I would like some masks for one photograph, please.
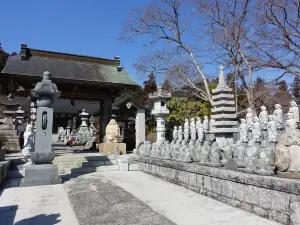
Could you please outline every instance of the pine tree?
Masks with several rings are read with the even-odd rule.
[[[143,104],[143,105],[148,103],[149,95],[149,93],[152,93],[156,91],[157,89],[156,78],[153,72],[151,72],[148,77],[149,79],[143,82],[144,86],[144,89],[142,93],[141,100],[141,104]]]
[[[295,76],[295,78],[291,86],[291,91],[295,100],[299,106],[300,100],[300,78],[299,76]]]

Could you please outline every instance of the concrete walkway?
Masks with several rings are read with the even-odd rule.
[[[62,183],[57,185],[26,187],[20,187],[6,188],[1,190],[0,203],[0,224],[3,225],[79,225]]]
[[[93,176],[103,176],[110,180],[148,205],[154,210],[163,215],[178,225],[255,225],[274,225],[278,223],[265,219],[250,213],[230,206],[194,192],[187,189],[162,180],[146,174],[137,170],[136,172],[117,172],[93,173]]]

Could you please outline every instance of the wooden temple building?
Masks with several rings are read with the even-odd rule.
[[[81,110],[85,109],[88,113],[98,117],[100,122],[100,141],[105,135],[105,129],[114,111],[120,122],[124,124],[124,130],[131,118],[135,119],[136,115],[136,110],[143,107],[137,104],[128,96],[121,95],[126,90],[134,90],[139,85],[132,79],[127,71],[120,65],[120,57],[117,56],[112,59],[107,59],[57,52],[28,48],[26,44],[22,44],[19,55],[8,55],[0,51],[0,90],[2,97],[12,93],[15,100],[19,102],[25,112],[29,112],[29,106],[31,101],[35,101],[30,94],[30,90],[34,88],[35,84],[41,80],[43,72],[47,71],[51,72],[52,81],[57,85],[58,90],[62,92],[60,98],[54,104],[54,124],[53,130],[55,133],[60,126],[64,127],[68,126],[73,117],[77,117]]]

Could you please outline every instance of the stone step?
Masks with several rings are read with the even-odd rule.
[[[102,172],[115,171],[119,171],[120,169],[119,165],[106,165],[108,166],[104,166],[96,167],[95,173],[96,172]]]
[[[95,167],[82,167],[80,168],[72,168],[70,172],[73,173],[90,173],[95,172]]]

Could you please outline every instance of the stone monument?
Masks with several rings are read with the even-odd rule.
[[[34,89],[31,90],[31,94],[37,99],[37,109],[36,126],[35,149],[31,154],[32,165],[24,166],[24,179],[22,179],[21,186],[31,186],[42,185],[57,184],[62,182],[58,174],[58,170],[57,166],[51,163],[55,156],[55,154],[52,149],[52,136],[53,114],[53,107],[54,99],[59,97],[60,93],[57,88],[57,87],[51,80],[51,73],[47,71],[43,73],[43,77],[42,81],[37,83]]]
[[[167,108],[167,101],[172,98],[171,97],[171,93],[167,92],[168,91],[163,90],[163,85],[158,85],[157,87],[157,91],[154,92],[149,94],[149,98],[154,102],[154,107],[151,112],[151,114],[155,116],[157,126],[156,127],[157,136],[156,143],[159,144],[163,144],[165,140],[165,117],[169,114],[169,110]]]
[[[232,88],[228,87],[225,82],[224,74],[224,70],[223,66],[220,66],[219,73],[219,82],[216,89],[212,90],[213,97],[212,112],[211,118],[213,121],[213,126],[211,126],[210,133],[214,134],[217,139],[217,137],[234,138],[236,141],[238,135],[237,120],[235,104],[233,92]]]
[[[126,154],[126,144],[124,143],[118,143],[118,142],[120,135],[120,129],[118,124],[116,120],[116,116],[114,115],[112,115],[112,117],[106,128],[106,132],[105,135],[107,143],[100,143],[99,147],[99,151],[107,155],[113,154],[116,148],[118,148],[119,152],[123,155]]]

